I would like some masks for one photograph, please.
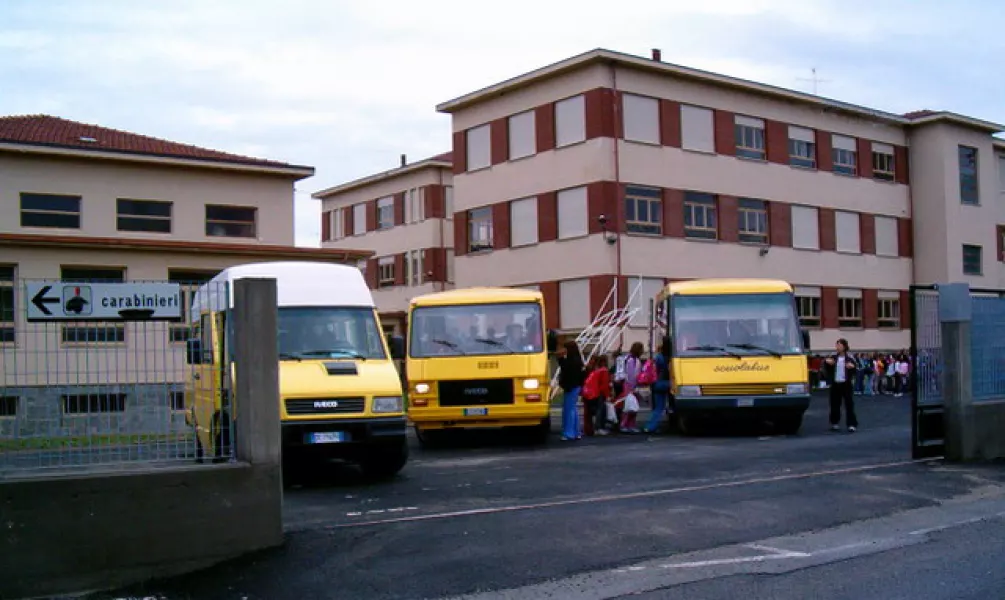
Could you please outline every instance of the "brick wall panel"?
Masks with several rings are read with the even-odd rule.
[[[371,200],[366,202],[366,231],[369,232],[377,230],[377,200]]]
[[[870,139],[857,138],[857,165],[858,177],[873,178],[872,163],[872,148]]]
[[[909,170],[909,161],[908,148],[901,146],[894,146],[894,157],[895,179],[897,183],[908,185],[910,177]]]
[[[768,204],[768,217],[769,239],[770,245],[782,247],[792,247],[792,236],[791,205],[787,203],[770,201]]]
[[[452,152],[453,174],[460,174],[467,171],[467,166],[466,161],[467,157],[466,146],[466,131],[458,131],[453,133],[453,145]]]
[[[321,241],[328,241],[332,239],[331,224],[331,219],[332,211],[323,211],[321,214]]]
[[[660,137],[661,145],[666,146],[680,148],[682,145],[680,103],[671,100],[661,99],[659,107],[660,131]]]
[[[503,202],[492,205],[492,212],[493,244],[493,249],[498,250],[510,247],[510,202]]]
[[[878,327],[878,290],[874,289],[863,289],[863,303],[862,307],[863,315],[863,326],[867,329],[874,329]]]
[[[734,113],[728,111],[714,110],[714,147],[717,154],[732,156],[736,156],[735,118]]]
[[[539,282],[539,288],[543,296],[545,307],[545,314],[546,328],[551,329],[558,329],[560,325],[559,283],[556,281]]]
[[[836,251],[836,217],[834,209],[826,208],[820,208],[818,211],[820,243],[820,249],[824,251]]]
[[[738,200],[735,196],[720,195],[718,198],[718,215],[719,239],[724,242],[735,243],[739,241],[738,232]]]
[[[402,191],[393,196],[393,217],[395,226],[404,224],[405,210],[405,195]]]
[[[765,123],[765,129],[766,157],[769,162],[780,164],[789,164],[788,137],[788,124],[779,121],[767,120]]]
[[[617,223],[618,213],[617,209],[618,195],[618,185],[614,182],[592,182],[587,186],[588,220],[588,231],[592,234],[602,233],[602,228],[598,219],[602,215],[606,216],[609,230],[618,230]]]
[[[423,193],[425,206],[424,211],[426,218],[445,218],[445,189],[444,185],[435,184],[426,186]]]
[[[615,115],[615,98],[614,91],[608,88],[597,88],[584,93],[585,115],[585,126],[587,140],[601,137],[616,138]]]
[[[535,124],[536,150],[538,153],[548,151],[555,148],[556,141],[555,118],[555,105],[552,103],[535,108]]]
[[[860,219],[860,230],[861,250],[863,254],[876,254],[876,248],[875,221],[875,215],[863,213],[859,215]]]
[[[467,254],[468,246],[468,213],[465,211],[455,214],[453,219],[454,229],[455,257]]]
[[[838,300],[838,289],[834,287],[823,287],[821,290],[821,306],[822,328],[827,329],[838,329],[838,317],[839,313]]]
[[[818,169],[822,171],[833,172],[833,153],[831,133],[823,130],[816,130],[815,135],[816,160]]]
[[[509,157],[508,122],[508,118],[501,118],[491,122],[490,127],[490,148],[491,164],[494,165],[508,161]]]
[[[557,192],[546,192],[538,195],[538,234],[539,242],[545,242],[552,241],[557,239],[558,226],[557,217]]]
[[[909,258],[913,256],[913,232],[911,219],[900,218],[898,221],[898,253],[900,257],[905,257]]]
[[[662,199],[662,215],[663,235],[669,237],[682,238],[685,236],[683,215],[684,209],[684,191],[675,189],[664,189]]]

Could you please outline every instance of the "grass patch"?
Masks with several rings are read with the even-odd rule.
[[[113,446],[121,446],[168,442],[181,443],[190,443],[193,438],[192,434],[186,433],[173,433],[171,434],[107,434],[59,437],[46,437],[38,436],[30,437],[0,438],[0,450],[7,451],[46,450],[91,448]]]

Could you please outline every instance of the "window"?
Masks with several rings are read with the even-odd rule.
[[[634,141],[655,144],[660,144],[659,100],[653,98],[624,93],[623,98],[624,139]]]
[[[839,328],[862,328],[862,290],[838,289],[838,324]]]
[[[653,188],[631,185],[626,187],[625,199],[626,228],[627,232],[660,235],[662,232],[662,191],[658,188]]]
[[[573,330],[585,328],[591,323],[589,285],[589,279],[564,280],[559,282],[559,306],[560,328],[564,330]]]
[[[718,231],[717,227],[716,198],[713,194],[693,192],[685,192],[684,201],[684,224],[686,237],[690,238],[716,240]]]
[[[878,291],[878,328],[901,328],[900,305],[900,294],[896,291]]]
[[[122,394],[100,393],[96,394],[63,395],[63,415],[86,415],[100,413],[124,412],[126,395]]]
[[[967,275],[982,275],[982,247],[978,245],[963,244],[962,249],[963,273]]]
[[[33,227],[79,229],[81,221],[81,196],[28,193],[20,193],[21,211],[21,227]]]
[[[763,200],[747,198],[739,198],[738,203],[738,236],[740,243],[767,244],[768,240],[767,206]]]
[[[392,228],[394,225],[394,197],[385,197],[377,200],[376,206],[377,214],[377,228],[380,230]]]
[[[586,186],[558,191],[557,198],[558,239],[565,239],[582,236],[588,234],[588,213],[587,190]]]
[[[808,249],[818,250],[820,248],[819,231],[819,222],[818,209],[813,207],[797,206],[791,206],[792,242],[793,248]]]
[[[839,174],[854,176],[857,174],[857,147],[855,138],[833,134],[832,137],[832,149],[833,171]]]
[[[811,129],[793,126],[789,126],[788,133],[789,164],[793,166],[812,168],[816,168],[815,151],[815,132]]]
[[[211,271],[197,271],[169,269],[168,276],[169,281],[180,284],[182,292],[182,318],[180,322],[171,323],[169,327],[169,340],[174,343],[183,343],[191,337],[190,318],[189,310],[194,296],[200,286],[212,279],[218,273]]]
[[[535,118],[535,111],[528,111],[508,117],[508,138],[509,156],[511,160],[533,155],[536,151]]]
[[[681,104],[682,149],[711,153],[715,152],[714,138],[713,111],[711,109]]]
[[[418,286],[423,284],[425,279],[423,271],[424,260],[424,250],[411,250],[406,253],[406,281],[409,286]]]
[[[185,411],[185,393],[182,391],[171,391],[169,397],[170,410],[174,412],[181,412]]]
[[[18,411],[19,397],[15,396],[0,396],[0,418],[10,418],[17,417]]]
[[[837,252],[857,253],[861,253],[860,217],[858,213],[842,211],[835,211],[836,247]]]
[[[362,235],[366,233],[367,223],[366,204],[364,203],[354,204],[352,208],[353,220],[353,231],[352,235]]]
[[[585,96],[579,95],[555,103],[556,147],[560,147],[585,141],[586,137],[585,124]]]
[[[735,129],[736,156],[742,158],[761,160],[765,159],[765,143],[764,120],[740,115],[735,115]]]
[[[959,170],[959,181],[960,187],[961,203],[971,205],[979,205],[978,180],[978,167],[977,162],[978,158],[977,149],[972,147],[964,146],[958,146]]]
[[[333,239],[341,239],[347,236],[345,225],[344,213],[342,209],[340,208],[330,211],[330,213],[332,220],[331,226],[332,236]]]
[[[405,221],[408,223],[418,223],[425,219],[425,210],[424,188],[412,188],[405,192]]]
[[[118,198],[117,203],[117,231],[126,231],[161,233],[171,233],[172,225],[172,203],[164,201],[140,200]]]
[[[536,197],[511,201],[510,206],[510,247],[516,247],[536,244],[538,240],[538,206]]]
[[[892,217],[876,216],[875,221],[876,254],[879,256],[888,256],[895,257],[899,255],[899,239],[897,219]]]
[[[468,211],[469,227],[468,236],[469,252],[477,252],[489,250],[493,249],[493,234],[492,211],[491,207],[484,207],[475,209]]]
[[[11,266],[0,266],[0,344],[15,343],[15,332],[16,314],[15,305],[16,285],[15,268]]]
[[[473,171],[491,166],[490,135],[490,125],[486,124],[467,130],[466,134],[467,170]]]
[[[801,326],[807,328],[821,328],[821,292],[820,288],[812,287],[805,287],[797,286],[794,289],[798,314]]]
[[[894,150],[893,146],[874,142],[872,145],[872,154],[873,178],[878,180],[891,181],[895,180],[894,154]]]
[[[378,277],[377,281],[378,287],[389,287],[395,284],[395,256],[386,256],[378,259]]]
[[[91,324],[71,325],[67,324],[62,327],[62,342],[67,343],[123,343],[125,339],[125,332],[123,323],[109,323],[99,325]],[[61,267],[61,278],[62,282],[99,283],[119,283],[124,282],[124,270],[120,268],[94,267]]]
[[[252,238],[256,236],[256,221],[257,209],[253,207],[247,207],[212,205],[207,205],[205,209],[206,225],[206,235],[214,237],[241,237]]]
[[[454,211],[454,201],[453,186],[444,186],[445,210],[446,219],[451,220],[453,219]]]
[[[445,253],[446,255],[446,278],[448,283],[454,283],[454,260],[455,256],[453,248],[448,248]]]

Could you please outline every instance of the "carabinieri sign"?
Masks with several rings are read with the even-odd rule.
[[[50,321],[107,321],[180,320],[182,315],[182,296],[180,284],[172,283],[91,283],[51,281],[25,282],[27,305],[27,322]]]

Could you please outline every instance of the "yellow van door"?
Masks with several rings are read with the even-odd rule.
[[[215,456],[214,433],[214,418],[217,413],[220,402],[221,388],[221,371],[218,366],[222,358],[217,341],[216,324],[212,314],[201,314],[199,329],[199,354],[196,358],[196,364],[191,366],[193,413],[199,446],[204,455]]]

